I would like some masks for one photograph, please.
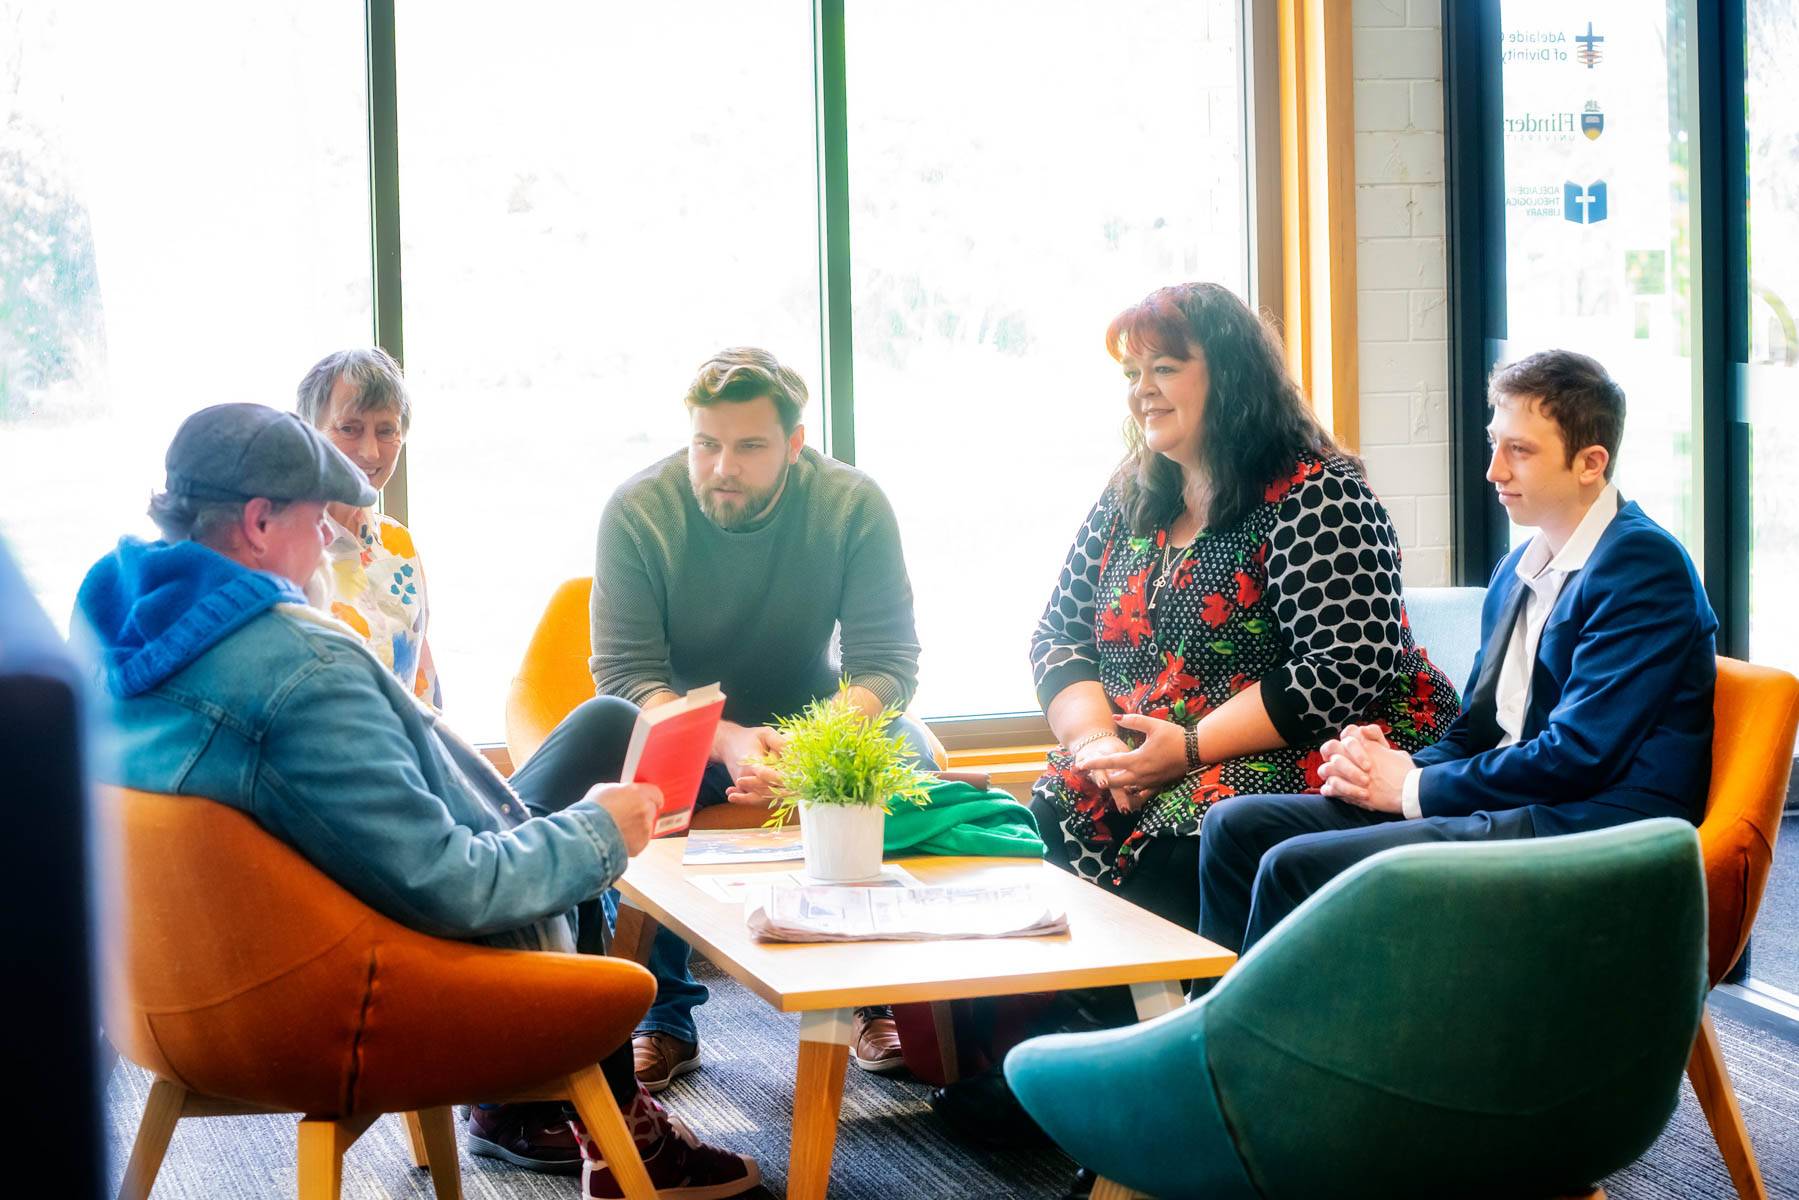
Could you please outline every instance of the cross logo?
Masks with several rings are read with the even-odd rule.
[[[1606,39],[1601,35],[1595,35],[1593,31],[1593,23],[1589,21],[1586,34],[1576,36],[1574,40],[1579,44],[1576,54],[1577,59],[1589,69],[1593,69],[1601,59],[1602,52],[1598,45]]]
[[[1566,220],[1579,224],[1591,224],[1605,220],[1607,216],[1607,184],[1603,181],[1595,181],[1586,188],[1572,181],[1564,183],[1564,216]]]

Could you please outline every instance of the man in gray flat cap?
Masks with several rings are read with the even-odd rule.
[[[604,934],[577,927],[574,910],[609,889],[648,840],[660,795],[649,785],[600,782],[617,779],[637,709],[618,698],[595,698],[575,710],[509,783],[412,696],[351,631],[306,604],[302,589],[323,555],[326,503],[371,504],[376,497],[362,470],[296,416],[249,403],[206,408],[183,423],[166,454],[167,484],[149,510],[165,537],[154,543],[128,537],[89,571],[77,598],[77,628],[94,641],[117,735],[116,782],[141,790],[201,796],[244,810],[369,906],[416,930],[518,949],[601,950]],[[753,1160],[698,1142],[637,1085],[628,1044],[601,1064],[657,1187],[666,1195],[725,1198],[753,1188],[760,1178]],[[623,1195],[596,1146],[553,1104],[477,1106],[470,1118],[470,1150],[541,1170],[582,1171],[588,1198]]]

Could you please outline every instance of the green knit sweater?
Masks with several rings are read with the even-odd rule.
[[[895,707],[905,709],[916,687],[919,649],[897,522],[883,493],[867,475],[807,448],[802,451],[773,513],[751,528],[726,532],[704,515],[690,490],[685,450],[667,457],[621,485],[604,510],[600,525],[593,601],[591,670],[599,693],[638,702],[665,688],[678,692],[718,680],[727,696],[725,718],[747,725],[763,724],[835,691],[840,674]],[[841,625],[840,661],[832,633]]]
[[[927,786],[929,802],[923,807],[897,803],[884,822],[884,851],[889,854],[904,851],[920,854],[1041,858],[1045,852],[1032,812],[1002,791],[978,789],[962,781],[943,781]]]

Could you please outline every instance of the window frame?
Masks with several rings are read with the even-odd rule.
[[[847,463],[855,463],[854,364],[852,329],[845,0],[812,0],[819,254],[822,452]],[[1278,0],[1240,0],[1237,4],[1240,114],[1245,163],[1242,195],[1249,302],[1279,322],[1282,316],[1282,230],[1277,29]],[[375,301],[374,341],[404,366],[395,0],[365,0],[368,63],[371,262]],[[1040,745],[1054,740],[1041,712],[998,712],[929,719],[934,731],[952,751]],[[404,450],[382,498],[383,509],[404,523],[408,520],[407,454]]]

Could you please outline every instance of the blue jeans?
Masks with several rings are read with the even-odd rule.
[[[699,1040],[693,1011],[710,996],[707,988],[692,977],[690,966],[692,947],[665,928],[657,929],[646,966],[657,979],[657,998],[638,1026],[637,1034],[660,1032],[692,1044]],[[901,738],[912,752],[912,765],[924,770],[934,769],[929,737],[921,724],[909,716],[902,716],[892,725],[892,733]],[[726,802],[725,793],[732,781],[722,763],[709,763],[696,800],[696,809]],[[616,889],[605,894],[608,922],[615,922],[618,899]]]

